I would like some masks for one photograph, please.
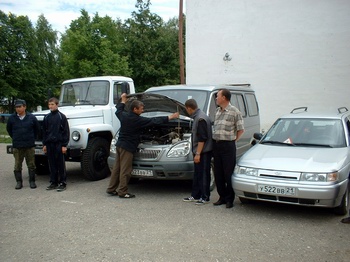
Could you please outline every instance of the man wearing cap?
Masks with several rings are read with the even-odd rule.
[[[36,168],[35,163],[35,138],[39,132],[40,128],[39,124],[35,116],[27,112],[26,111],[26,104],[25,100],[19,99],[15,101],[15,108],[16,112],[9,117],[7,124],[7,131],[12,139],[13,149],[13,155],[15,159],[14,172],[15,178],[17,182],[15,189],[20,189],[23,187],[22,172],[22,164],[25,157],[29,175],[29,180],[30,188],[34,189],[37,187],[35,183],[35,172]]]

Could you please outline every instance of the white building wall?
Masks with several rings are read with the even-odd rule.
[[[250,83],[256,92],[260,107],[262,128],[266,129],[282,114],[289,113],[293,108],[301,106],[329,108],[345,106],[350,110],[350,0],[187,0],[186,5],[186,84],[215,83]],[[223,61],[224,53],[229,53],[231,61]]]

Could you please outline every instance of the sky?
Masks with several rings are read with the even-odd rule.
[[[28,17],[34,26],[40,14],[43,14],[53,29],[63,33],[69,26],[72,20],[77,19],[81,15],[80,10],[85,9],[92,18],[97,12],[100,17],[108,16],[115,20],[119,18],[123,21],[128,18],[130,18],[133,11],[137,11],[135,6],[136,0],[33,0],[0,0],[0,10],[7,14],[11,13],[17,16],[23,15]],[[162,17],[166,22],[169,19],[179,15],[179,0],[151,0],[150,11]],[[185,0],[183,9],[185,14]]]

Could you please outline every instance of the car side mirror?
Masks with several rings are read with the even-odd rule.
[[[263,134],[261,133],[254,133],[253,137],[255,138],[253,139],[261,140],[261,139],[263,136]]]
[[[124,93],[129,94],[130,92],[130,88],[128,82],[122,82],[121,85],[121,92]]]

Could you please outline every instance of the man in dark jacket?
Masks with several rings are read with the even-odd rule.
[[[65,160],[64,155],[67,151],[67,146],[69,142],[69,125],[66,116],[58,110],[58,99],[53,97],[49,99],[48,106],[51,112],[45,116],[43,123],[43,151],[47,154],[50,170],[50,185],[45,189],[50,190],[57,189],[57,191],[64,191],[66,188],[66,175]]]
[[[210,200],[210,182],[211,178],[210,171],[211,167],[212,149],[213,145],[212,136],[212,130],[211,121],[209,117],[200,109],[198,107],[196,100],[192,99],[188,99],[185,103],[186,110],[191,117],[192,117],[194,121],[192,127],[192,149],[194,164],[194,173],[192,185],[192,191],[191,196],[183,199],[183,201],[187,202],[191,202],[196,201],[196,205],[202,205],[208,203]]]
[[[26,111],[26,104],[25,100],[19,100],[21,99],[15,101],[15,106],[16,112],[9,117],[7,125],[7,131],[12,139],[13,149],[13,154],[15,159],[14,172],[15,178],[17,182],[15,189],[20,189],[23,187],[22,172],[22,165],[24,158],[25,158],[28,169],[29,177],[30,188],[34,189],[37,187],[35,183],[35,139],[40,129],[38,122],[35,116],[27,112]]]
[[[143,128],[166,123],[170,120],[179,117],[179,113],[177,112],[167,117],[157,117],[149,118],[140,116],[144,110],[144,106],[142,102],[137,100],[132,101],[130,108],[130,112],[126,112],[124,109],[127,101],[127,96],[124,92],[121,96],[121,102],[117,104],[116,109],[117,107],[116,115],[120,121],[121,125],[118,140],[116,146],[116,159],[112,171],[107,193],[113,195],[119,195],[120,198],[133,198],[135,195],[128,193],[128,188],[127,186],[131,176],[132,168],[133,155],[136,151],[140,140],[140,136]]]

